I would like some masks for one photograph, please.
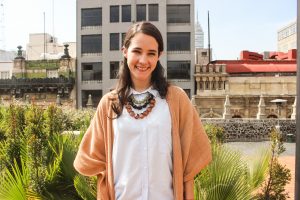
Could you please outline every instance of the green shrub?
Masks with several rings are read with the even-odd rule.
[[[271,132],[270,136],[271,140],[271,158],[269,164],[269,168],[268,177],[265,181],[263,186],[261,192],[257,194],[255,198],[258,200],[266,200],[264,199],[273,200],[285,200],[289,198],[289,196],[287,192],[285,192],[285,186],[290,182],[291,178],[291,174],[290,170],[283,165],[279,163],[278,159],[280,154],[282,154],[285,150],[285,148],[283,144],[283,139],[281,134],[278,130],[274,128]]]
[[[221,127],[217,126],[213,124],[206,124],[205,123],[204,128],[209,138],[212,143],[223,143],[225,140],[225,136],[224,129]]]

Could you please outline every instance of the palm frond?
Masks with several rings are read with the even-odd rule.
[[[79,175],[76,175],[74,179],[74,185],[76,189],[76,190],[81,197],[82,198],[85,200],[96,200],[96,181],[95,177],[87,178],[83,176]]]
[[[251,185],[252,188],[257,189],[263,182],[264,181],[268,171],[270,159],[271,159],[271,153],[270,149],[266,148],[265,148],[258,151],[256,156],[252,163],[249,166],[250,171],[249,181]]]
[[[15,159],[13,166],[12,164],[11,168],[12,172],[7,168],[6,168],[1,172],[0,183],[0,199],[7,200],[16,199],[21,200],[25,200],[29,197],[34,197],[34,199],[38,199],[41,197],[40,196],[29,189],[29,183],[30,177],[29,170],[26,166],[23,160],[21,158],[21,169],[20,169],[18,164]]]
[[[243,161],[240,152],[234,151],[224,146],[220,145],[216,145],[212,147],[213,155],[213,160],[201,174],[197,177],[196,182],[196,188],[198,196],[196,196],[196,199],[211,200],[221,199],[228,200],[234,200],[238,199],[241,200],[250,198],[250,191],[246,178],[247,165]]]

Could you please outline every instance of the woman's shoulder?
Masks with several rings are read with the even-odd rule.
[[[173,97],[181,97],[182,95],[185,96],[186,96],[186,95],[185,91],[181,88],[177,86],[173,85],[170,85],[168,88],[168,96]]]
[[[117,92],[114,90],[111,91],[107,93],[103,96],[102,97],[99,103],[99,107],[101,105],[105,105],[112,102],[116,101],[118,98]]]

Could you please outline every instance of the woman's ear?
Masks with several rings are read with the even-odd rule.
[[[160,58],[164,53],[162,50],[158,56],[159,60]]]
[[[122,50],[123,55],[127,60],[127,51],[128,51],[126,47],[125,49],[124,45],[121,50]]]

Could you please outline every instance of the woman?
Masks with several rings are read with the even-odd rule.
[[[108,200],[130,200],[145,199],[156,200],[160,199],[167,200],[173,200],[194,199],[193,184],[194,176],[210,162],[211,156],[210,144],[201,124],[198,115],[184,91],[178,87],[169,85],[164,76],[164,70],[159,61],[163,51],[163,40],[160,32],[154,25],[148,22],[141,22],[131,26],[126,35],[123,48],[124,61],[119,71],[119,78],[116,90],[107,94],[101,99],[94,117],[81,142],[74,164],[77,171],[86,176],[98,175],[97,188],[97,199]]]

